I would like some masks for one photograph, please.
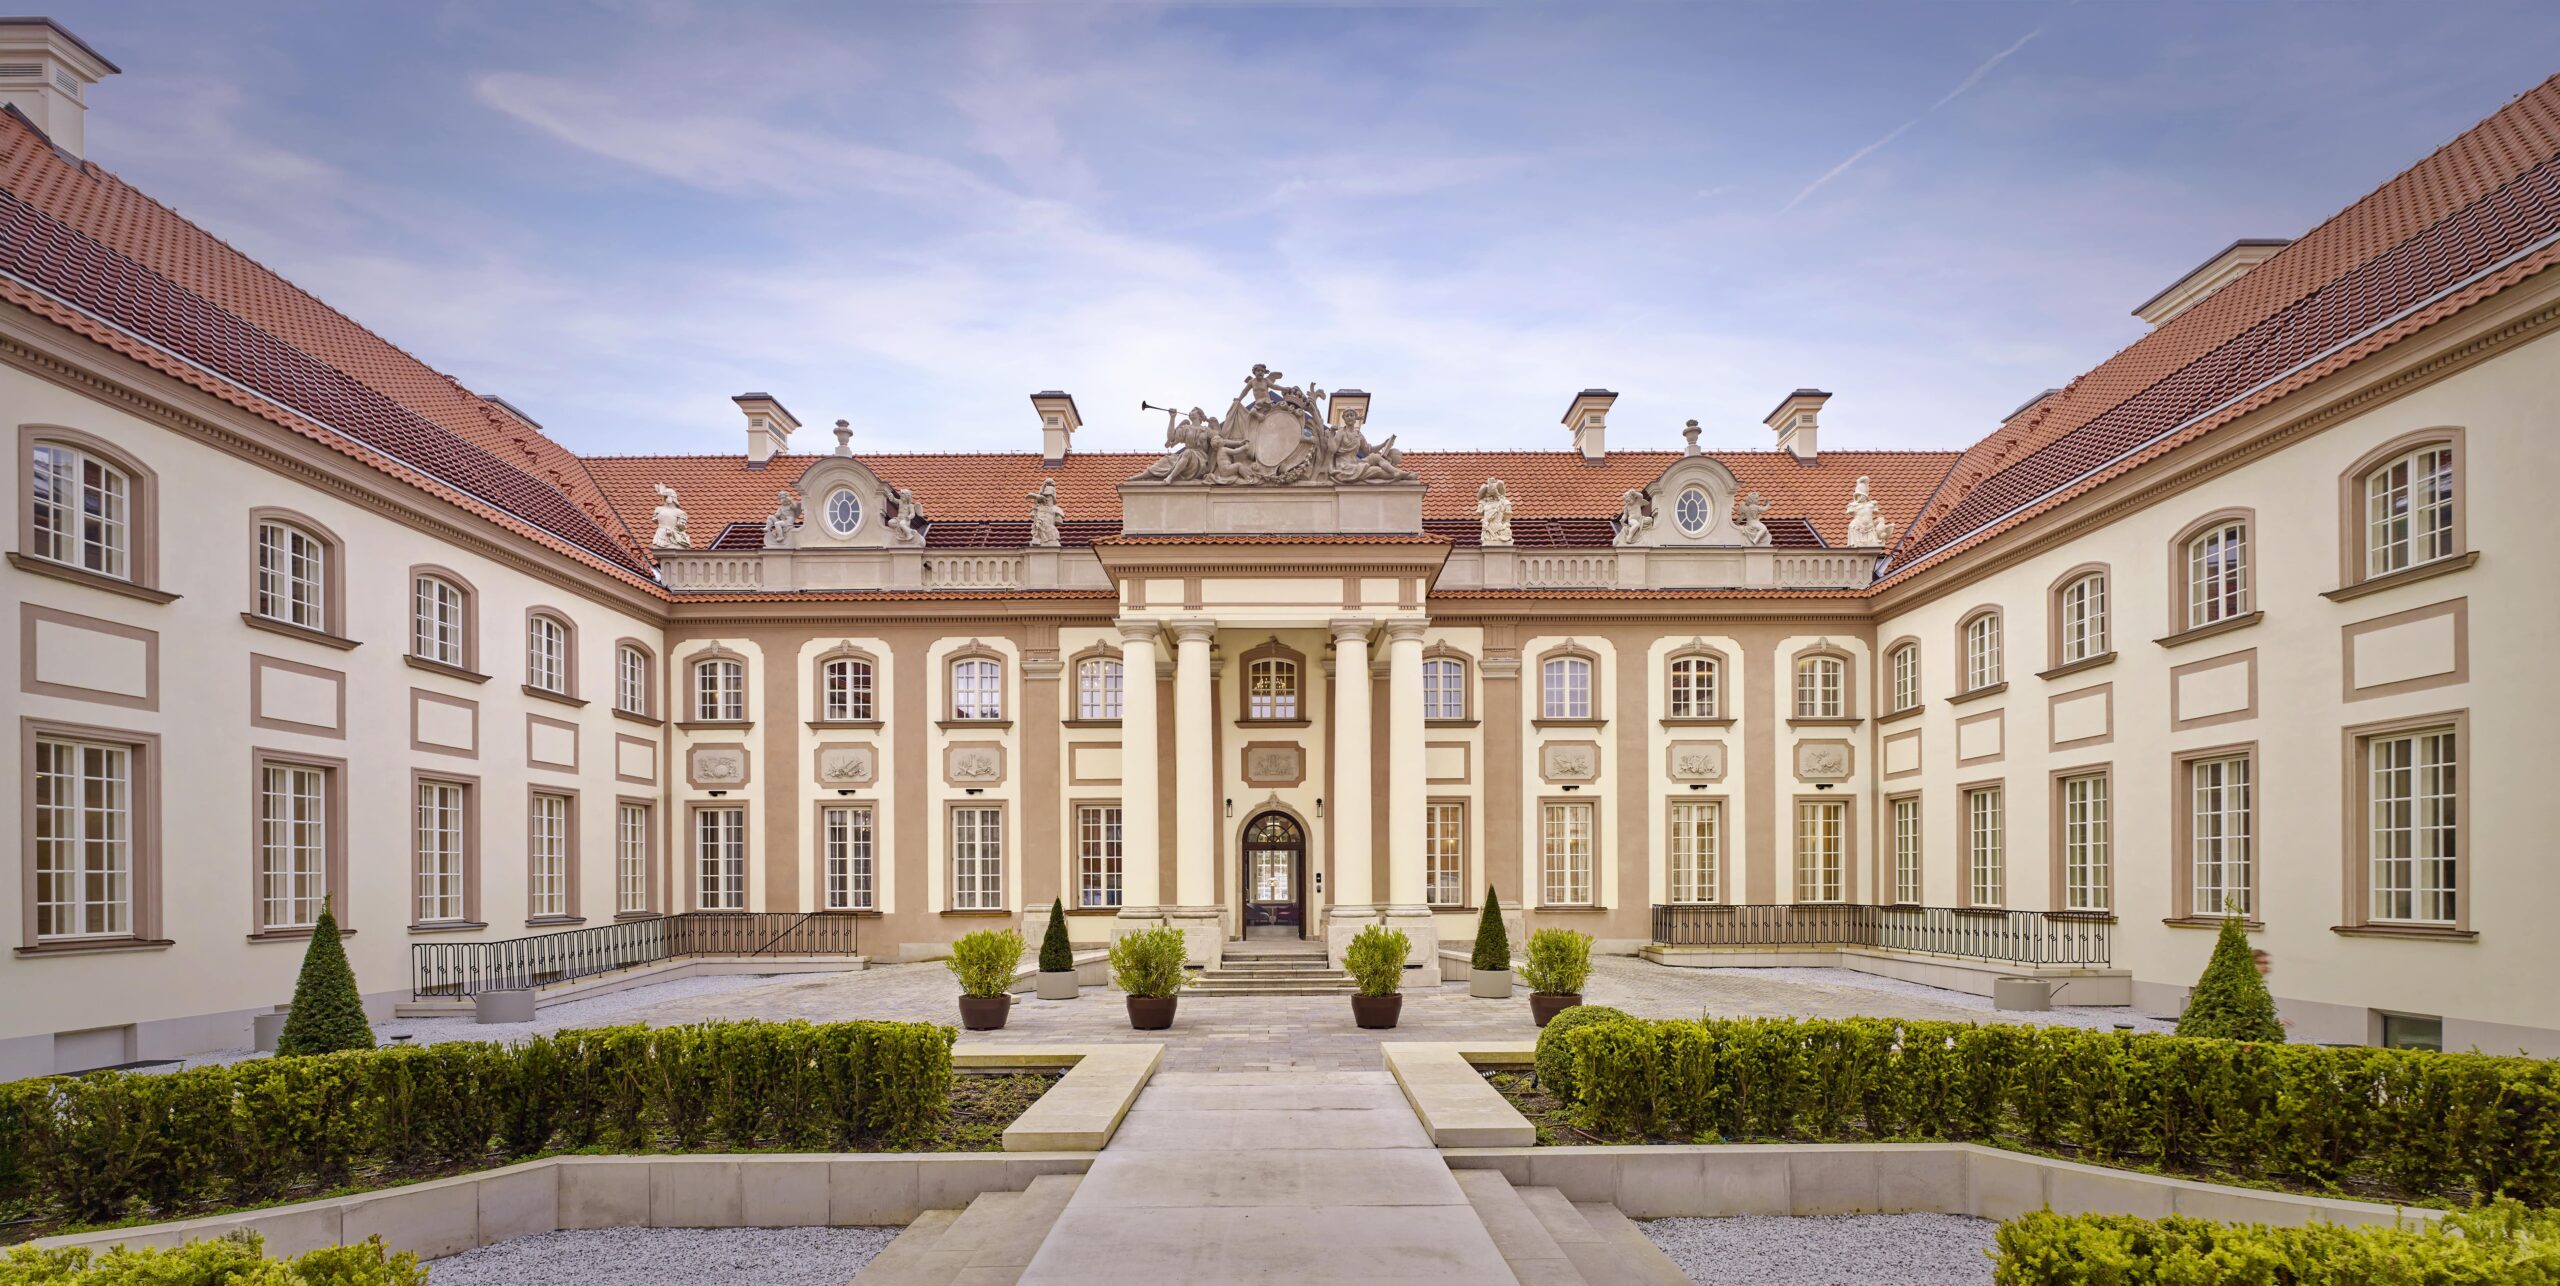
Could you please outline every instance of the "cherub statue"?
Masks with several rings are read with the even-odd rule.
[[[1770,531],[1760,519],[1771,507],[1753,490],[1736,503],[1737,527],[1744,545],[1755,546],[1769,544]]]
[[[884,521],[892,532],[894,543],[914,545],[924,543],[923,527],[927,524],[912,490],[901,486],[890,486]]]
[[[1257,405],[1266,400],[1279,385],[1284,376],[1282,372],[1268,368],[1265,364],[1255,363],[1246,379],[1238,400],[1248,406]]]
[[[691,549],[685,511],[679,506],[677,491],[662,483],[653,486],[660,499],[660,503],[653,512],[655,527],[651,543],[652,549]]]
[[[1613,542],[1617,546],[1630,546],[1636,543],[1643,532],[1650,528],[1657,516],[1649,495],[1643,488],[1628,489],[1623,495],[1621,510],[1613,521],[1616,533]]]
[[[763,547],[768,550],[792,548],[796,540],[796,532],[804,513],[802,502],[786,488],[777,492],[777,507],[769,518],[765,528]]]
[[[1477,505],[1480,521],[1480,545],[1490,547],[1510,546],[1513,542],[1510,523],[1511,504],[1508,499],[1505,484],[1497,478],[1489,478],[1480,486]]]
[[[1040,548],[1057,548],[1061,543],[1060,526],[1064,513],[1057,499],[1054,479],[1044,479],[1039,489],[1027,497],[1031,502],[1031,527],[1029,545]]]
[[[1892,526],[1880,517],[1878,504],[1869,496],[1869,477],[1861,475],[1856,482],[1853,496],[1844,510],[1851,518],[1847,531],[1847,540],[1850,547],[1869,548],[1880,547],[1890,539]]]

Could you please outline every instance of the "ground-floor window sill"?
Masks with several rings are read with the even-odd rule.
[[[15,948],[13,954],[20,958],[103,954],[163,950],[174,945],[174,940],[164,939],[115,938],[109,939],[49,942]]]
[[[989,909],[985,910],[945,910],[938,913],[943,918],[988,918],[1009,917],[1013,915],[1012,911],[1004,909]]]
[[[2229,917],[2217,916],[2164,917],[2162,924],[2171,927],[2218,931]],[[2262,931],[2266,926],[2262,920],[2243,917],[2240,921],[2245,931],[2252,932]]]
[[[408,926],[408,932],[413,935],[474,932],[484,930],[489,927],[485,922],[473,921],[444,921],[440,922],[414,923]]]
[[[2332,931],[2343,936],[2463,942],[2475,942],[2479,936],[2477,931],[2446,926],[2361,924],[2333,926]]]
[[[1542,905],[1533,909],[1539,914],[1553,914],[1606,913],[1610,908],[1600,906],[1582,905]]]

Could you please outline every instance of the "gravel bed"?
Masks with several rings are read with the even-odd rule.
[[[843,1286],[903,1230],[896,1227],[800,1228],[768,1229],[613,1229],[554,1232],[504,1241],[429,1263],[433,1286],[513,1286],[535,1282],[578,1283],[582,1286],[703,1286],[707,1283],[753,1282],[763,1286]]]
[[[1993,1266],[1985,1253],[1993,1247],[1997,1222],[1942,1213],[1823,1217],[1740,1216],[1723,1218],[1672,1218],[1641,1222],[1638,1227],[1694,1282],[1708,1286],[1875,1286],[1882,1283],[1989,1283]]]
[[[2176,1017],[2163,1017],[2130,1007],[2056,1006],[2048,1011],[1998,1011],[1990,998],[1836,967],[1798,967],[1733,970],[1771,979],[1859,988],[1948,1006],[1977,1010],[1992,1020],[2037,1025],[2066,1025],[2095,1030],[2109,1030],[2124,1024],[2136,1032],[2159,1033],[2174,1032]],[[1713,968],[1710,973],[1727,971]]]
[[[373,1024],[378,1043],[388,1045],[401,1035],[411,1038],[405,1043],[425,1045],[454,1040],[512,1042],[565,1029],[610,1026],[642,1010],[671,1001],[711,997],[763,987],[789,975],[724,974],[698,976],[648,984],[542,1008],[532,1023],[480,1025],[471,1017],[386,1019]],[[187,1067],[229,1064],[267,1055],[244,1047],[196,1054],[184,1060]]]

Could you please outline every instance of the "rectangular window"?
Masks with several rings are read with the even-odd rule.
[[[1465,892],[1465,804],[1452,801],[1433,801],[1426,804],[1424,855],[1427,903],[1432,906],[1451,907],[1464,905]]]
[[[1719,900],[1721,843],[1721,801],[1702,801],[1676,801],[1671,805],[1669,819],[1669,900],[1675,903],[1711,903]]]
[[[1577,657],[1562,657],[1546,660],[1541,667],[1542,679],[1541,717],[1548,719],[1588,719],[1592,717],[1592,665],[1588,659]]]
[[[2378,576],[2453,554],[2453,451],[2448,444],[2420,449],[2374,471],[2366,477],[2367,525],[2366,576]]]
[[[1837,658],[1813,657],[1800,661],[1797,668],[1796,717],[1801,719],[1838,718],[1845,716],[1845,663]]]
[[[464,921],[468,918],[467,879],[468,812],[467,785],[454,782],[422,780],[416,784],[415,810],[416,922],[423,924]]]
[[[1715,718],[1718,711],[1717,670],[1714,658],[1700,656],[1674,658],[1669,665],[1668,713],[1671,718]]]
[[[745,908],[747,875],[746,864],[744,810],[736,807],[702,808],[695,813],[695,845],[697,880],[697,904],[702,910],[737,911]]]
[[[950,812],[952,889],[954,910],[998,910],[1004,906],[1002,810],[990,807],[960,807]]]
[[[466,665],[469,659],[466,644],[466,602],[460,589],[439,578],[422,575],[413,579],[413,654],[421,659],[458,667]]]
[[[2254,914],[2252,764],[2245,755],[2194,761],[2188,765],[2191,879],[2190,914],[2204,916]]]
[[[2247,610],[2247,544],[2245,526],[2234,520],[2194,538],[2188,545],[2187,564],[2188,599],[2186,624],[2190,629],[2237,617]]]
[[[993,659],[963,659],[953,663],[950,671],[952,683],[952,719],[957,720],[1002,720],[1004,716],[1001,663]]]
[[[1894,651],[1892,663],[1894,710],[1909,710],[1920,702],[1918,666],[1918,650],[1916,646],[1905,646]]]
[[[1922,895],[1922,837],[1920,800],[1917,796],[1895,799],[1892,804],[1894,875],[1894,901],[1904,905],[1919,905]]]
[[[625,646],[618,649],[617,662],[616,708],[627,713],[646,716],[648,712],[649,675],[647,654],[635,647]]]
[[[1438,658],[1425,661],[1423,671],[1423,689],[1426,721],[1460,721],[1466,717],[1465,666],[1462,661],[1449,658]]]
[[[129,483],[123,473],[68,446],[47,444],[33,447],[31,511],[32,537],[30,553],[37,557],[117,578],[129,577]]]
[[[1837,800],[1803,800],[1798,802],[1796,834],[1797,874],[1796,900],[1800,902],[1837,902],[1845,899],[1846,847],[1846,804]]]
[[[1966,691],[1976,691],[2001,682],[2001,620],[1995,613],[1975,617],[1964,629]]]
[[[825,661],[821,672],[821,720],[847,722],[871,721],[875,718],[875,676],[873,667],[868,661],[847,657],[841,657]]]
[[[1986,787],[1965,792],[1969,889],[1968,906],[1999,907],[2005,903],[2005,840],[2002,790],[1998,787]]]
[[[1594,804],[1583,802],[1559,802],[1542,805],[1541,860],[1543,899],[1547,905],[1562,906],[1592,905],[1593,885]]]
[[[622,803],[617,806],[616,833],[616,909],[619,914],[644,913],[649,910],[649,870],[651,827],[651,808],[646,804]]]
[[[2443,1020],[2439,1017],[2383,1013],[2381,1017],[2381,1044],[2383,1048],[2410,1049],[2438,1052],[2443,1050]]]
[[[694,667],[695,683],[695,720],[707,722],[744,722],[745,716],[743,663],[737,660],[713,659],[700,662]]]
[[[256,594],[255,610],[259,616],[313,630],[326,630],[325,606],[323,597],[325,548],[314,536],[288,524],[265,521],[258,526]]]
[[[1086,908],[1114,908],[1123,905],[1123,813],[1119,805],[1087,805],[1077,809],[1077,859],[1079,906]]]
[[[2103,773],[2065,778],[2061,784],[2061,809],[2064,909],[2076,911],[2101,911],[2109,908],[2111,895],[2111,850],[2110,781]]]
[[[42,737],[36,742],[34,808],[36,934],[39,941],[129,935],[134,932],[133,901],[134,848],[133,753],[128,747]]]
[[[1079,663],[1077,683],[1077,718],[1084,720],[1104,721],[1121,719],[1123,707],[1123,665],[1119,660],[1095,659]]]
[[[2459,851],[2455,732],[2448,728],[2373,737],[2366,742],[2368,778],[2370,913],[2372,920],[2401,923],[2455,924]]]
[[[534,617],[528,628],[528,684],[542,691],[565,695],[568,690],[568,638],[566,629],[558,622],[545,617]]]
[[[316,924],[327,893],[328,811],[328,769],[289,763],[268,763],[262,769],[259,808],[259,854],[261,925],[266,930],[308,929]]]
[[[529,799],[529,918],[564,918],[575,913],[571,893],[571,868],[574,825],[570,800],[560,794],[536,793]]]
[[[865,805],[830,805],[822,810],[822,850],[824,859],[825,909],[834,911],[875,910],[874,828],[872,807]]]

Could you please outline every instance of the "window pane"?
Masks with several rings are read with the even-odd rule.
[[[638,913],[648,910],[648,865],[650,830],[650,810],[646,805],[622,804],[617,807],[616,846],[616,908],[618,913]]]
[[[35,746],[34,810],[36,929],[39,940],[132,934],[132,845],[131,752],[124,747],[40,738]]]
[[[1997,787],[1968,792],[1966,797],[1969,868],[1969,906],[2000,907],[2005,902],[2005,840],[2002,793]]]
[[[1458,906],[1464,903],[1463,866],[1465,831],[1465,810],[1463,804],[1454,802],[1431,802],[1425,806],[1425,853],[1426,903],[1436,906]]]
[[[2103,654],[2107,649],[2106,586],[2103,576],[2094,574],[2074,581],[2064,589],[2060,604],[2060,662],[2068,664]]]
[[[1676,903],[1709,903],[1719,899],[1721,819],[1720,801],[1685,801],[1672,804],[1669,822],[1670,842],[1669,899]]]
[[[1674,659],[1670,664],[1669,712],[1672,718],[1713,718],[1718,716],[1717,666],[1713,658],[1693,656]]]
[[[2253,911],[2253,824],[2250,761],[2243,756],[2194,762],[2189,769],[2192,914],[2249,916]]]
[[[1001,667],[998,661],[991,659],[963,659],[952,664],[952,718],[956,720],[1000,720],[1004,718]]]
[[[40,444],[31,449],[31,555],[120,579],[129,576],[130,482],[122,471],[73,448],[56,444]]]
[[[324,629],[323,576],[324,548],[316,538],[298,528],[282,523],[261,523],[258,530],[256,612],[263,617],[314,630]]]
[[[1542,717],[1552,719],[1587,719],[1592,717],[1591,692],[1591,664],[1587,659],[1574,657],[1548,659],[1542,666]]]
[[[866,910],[874,907],[873,811],[869,806],[830,806],[824,810],[825,908],[832,910]]]
[[[1895,650],[1893,658],[1894,707],[1896,711],[1909,709],[1919,703],[1918,655],[1916,646],[1907,645]]]
[[[2457,921],[2458,811],[2454,734],[2448,730],[2376,738],[2368,742],[2372,919],[2443,924]]]
[[[457,783],[421,781],[416,790],[416,920],[421,923],[463,920],[466,915],[465,884],[466,870],[465,787]]]
[[[528,684],[544,691],[562,693],[567,692],[567,632],[560,623],[547,617],[534,617],[529,628],[529,645]]]
[[[695,719],[703,721],[742,722],[745,718],[743,662],[727,659],[713,659],[700,662],[694,667],[695,683]]]
[[[261,774],[259,833],[260,853],[260,900],[263,928],[296,929],[315,926],[325,893],[326,777],[324,770],[300,765],[268,764]]]
[[[1966,688],[1971,691],[1991,686],[2001,681],[2001,652],[2000,617],[1987,614],[1974,619],[1966,628]]]
[[[951,862],[954,910],[991,910],[1003,907],[1001,811],[993,808],[958,808],[951,812]]]
[[[821,670],[821,719],[833,721],[869,721],[875,719],[875,669],[869,661],[851,657],[838,657],[825,662]]]
[[[744,810],[735,808],[702,809],[695,814],[695,840],[698,906],[706,910],[741,910],[745,908],[746,864],[744,845]]]
[[[1905,798],[1893,802],[1893,832],[1895,871],[1895,902],[1917,906],[1922,898],[1922,840],[1919,799]]]
[[[532,917],[559,917],[571,914],[568,886],[569,871],[570,819],[568,800],[564,796],[540,794],[531,797],[528,858],[530,880],[529,912]]]
[[[1078,905],[1090,909],[1122,906],[1123,870],[1122,809],[1116,805],[1079,807],[1077,817]]]
[[[623,712],[647,715],[648,679],[648,657],[640,649],[626,645],[618,649],[617,666],[616,707]]]
[[[1248,698],[1247,717],[1254,719],[1290,720],[1298,717],[1298,666],[1292,661],[1274,658],[1263,658],[1252,661],[1248,667]]]
[[[1593,805],[1586,803],[1549,803],[1542,809],[1541,861],[1544,901],[1550,905],[1589,905],[1593,899],[1592,878]]]
[[[465,601],[459,588],[437,577],[418,577],[413,584],[413,655],[455,667],[466,664],[468,655],[465,644]]]
[[[2069,778],[2063,782],[2063,821],[2065,908],[2072,910],[2103,910],[2109,906],[2111,839],[2109,809],[2109,782],[2103,775]]]
[[[1799,661],[1797,669],[1796,718],[1839,718],[1845,713],[1845,665],[1839,658],[1815,657]]]
[[[1455,659],[1441,658],[1425,661],[1423,671],[1423,688],[1426,720],[1461,720],[1466,717],[1465,664]]]
[[[1077,683],[1077,718],[1089,720],[1115,720],[1123,717],[1123,662],[1106,658],[1095,658],[1079,663]]]
[[[2188,549],[2188,597],[2187,626],[2192,628],[2235,617],[2246,611],[2247,553],[2245,530],[2240,523],[2230,523],[2208,532],[2191,542]]]
[[[1835,902],[1845,898],[1845,804],[1838,801],[1800,801],[1797,810],[1797,902]]]

